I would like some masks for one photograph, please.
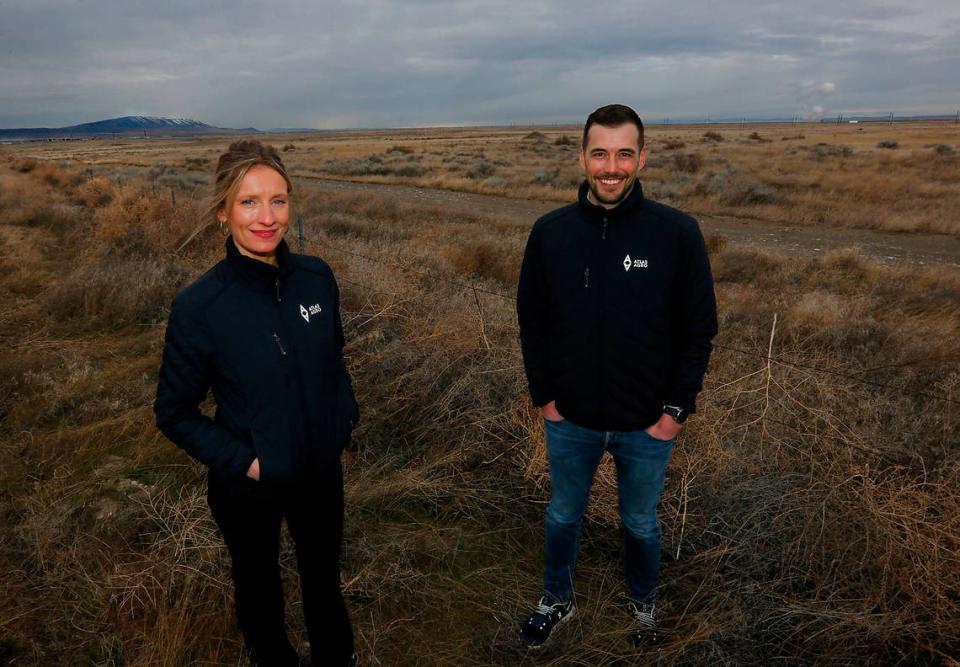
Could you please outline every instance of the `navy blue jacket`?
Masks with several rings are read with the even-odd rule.
[[[541,406],[555,399],[559,413],[578,425],[599,430],[632,431],[648,428],[660,418],[663,404],[680,406],[693,412],[717,330],[715,294],[705,243],[696,220],[677,210],[644,198],[640,184],[615,208],[607,209],[588,202],[586,182],[580,188],[578,202],[546,214],[534,224],[525,250],[518,290],[517,307],[523,357],[533,403]]]
[[[156,425],[172,442],[209,467],[210,481],[241,493],[268,494],[309,477],[312,470],[321,469],[337,460],[359,416],[350,378],[342,357],[343,340],[338,288],[329,266],[318,258],[292,254],[284,241],[277,249],[278,267],[241,255],[229,237],[226,257],[174,298],[169,318],[155,404]],[[211,389],[217,408],[212,420],[199,409]],[[245,474],[255,457],[260,461],[260,483],[249,479]]]

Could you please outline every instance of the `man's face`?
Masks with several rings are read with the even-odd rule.
[[[629,195],[645,162],[645,148],[641,149],[639,145],[639,130],[635,124],[629,123],[609,128],[595,124],[590,127],[587,137],[587,146],[580,151],[580,164],[584,170],[591,201],[606,208],[613,208]]]

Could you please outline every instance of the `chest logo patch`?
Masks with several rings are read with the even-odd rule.
[[[300,309],[300,313],[304,320],[309,323],[311,315],[316,315],[322,312],[322,307],[318,304],[314,304],[308,307],[301,304],[299,307]]]
[[[628,253],[623,261],[623,264],[625,271],[629,271],[632,268],[648,268],[649,264],[649,259],[632,259]]]

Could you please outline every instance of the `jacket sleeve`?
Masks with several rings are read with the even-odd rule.
[[[694,223],[683,233],[682,263],[679,275],[674,314],[676,335],[671,366],[671,373],[664,402],[695,413],[697,396],[700,392],[712,349],[712,340],[718,330],[717,312],[713,280],[705,243],[698,226]]]
[[[193,457],[213,469],[222,471],[234,477],[243,477],[256,456],[253,446],[237,438],[201,413],[199,406],[206,398],[210,385],[210,363],[212,356],[212,347],[201,326],[175,299],[168,322],[154,408],[157,426],[166,437]]]
[[[549,322],[547,308],[547,293],[542,264],[542,250],[540,236],[541,225],[535,225],[527,242],[520,273],[517,296],[517,310],[522,354],[532,402],[537,406],[542,406],[555,399],[555,392],[549,377],[548,368],[548,348]]]

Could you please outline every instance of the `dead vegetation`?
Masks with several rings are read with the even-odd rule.
[[[952,123],[911,123],[839,125],[826,123],[698,126],[654,125],[647,126],[648,163],[643,182],[662,199],[702,217],[733,216],[772,224],[841,227],[960,235],[960,155],[954,148],[960,127]],[[569,127],[424,129],[358,132],[352,131],[277,136],[276,145],[297,147],[284,155],[290,169],[300,177],[394,184],[563,202],[571,200],[581,180],[578,163],[579,128]],[[90,164],[115,163],[114,173],[135,165],[156,171],[155,182],[160,187],[202,187],[222,142],[218,139],[199,139],[189,142],[121,142],[117,145],[86,142],[63,144],[25,144],[6,147],[16,160],[16,170],[48,169],[55,161],[76,160]],[[715,183],[704,183],[713,174],[734,174],[728,190]],[[685,155],[676,151],[693,146]]]
[[[661,594],[667,638],[658,660],[665,664],[939,664],[960,653],[960,413],[960,276],[950,268],[880,268],[850,249],[808,259],[753,252],[710,237],[722,327],[697,416],[684,431],[670,468],[662,512],[665,558]],[[153,430],[151,408],[166,308],[178,287],[204,271],[221,253],[220,237],[211,227],[196,232],[202,209],[192,182],[169,170],[148,173],[15,162],[3,167],[0,218],[0,329],[6,354],[0,357],[0,450],[7,464],[0,475],[0,652],[11,665],[237,663],[241,647],[231,616],[228,560],[205,505],[202,471]],[[601,469],[585,529],[578,587],[580,615],[554,648],[535,661],[515,645],[516,624],[539,594],[543,509],[549,491],[540,420],[528,406],[511,297],[528,226],[366,196],[318,194],[300,177],[294,204],[307,220],[307,251],[330,261],[341,283],[349,357],[364,415],[346,466],[348,506],[344,586],[366,664],[613,664],[654,662],[626,644],[613,472],[608,461]],[[711,153],[686,187],[715,182],[718,190],[690,195],[705,203],[743,192],[731,206],[790,207],[782,187],[747,179],[739,169],[720,174]],[[290,548],[283,555],[293,637],[303,641]],[[871,205],[867,197],[849,199],[847,216]],[[398,161],[420,153],[380,150]],[[782,199],[749,202],[766,190]],[[925,187],[939,188],[936,169]]]

